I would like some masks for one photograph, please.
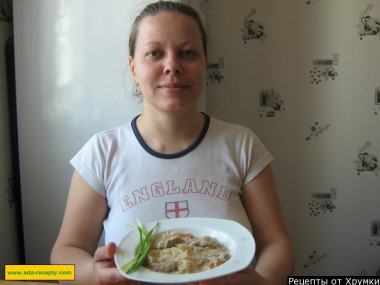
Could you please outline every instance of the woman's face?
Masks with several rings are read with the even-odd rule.
[[[203,88],[204,84],[206,68],[206,57],[203,50],[202,38],[196,21],[190,17],[176,12],[163,12],[155,16],[149,16],[145,18],[140,22],[134,57],[129,59],[131,69],[135,83],[139,84],[143,95],[144,109],[153,108],[157,111],[174,112],[197,109],[197,100]]]

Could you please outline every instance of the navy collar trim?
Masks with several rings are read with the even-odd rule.
[[[136,122],[139,115],[134,118],[131,123],[132,129],[140,145],[150,154],[156,157],[166,159],[171,159],[178,158],[184,156],[189,153],[197,147],[201,142],[205,136],[209,128],[210,122],[210,118],[207,114],[201,113],[203,114],[205,118],[205,122],[201,132],[199,136],[195,141],[193,144],[192,144],[187,148],[177,153],[170,154],[166,154],[157,152],[152,149],[145,143],[140,134],[138,130]]]

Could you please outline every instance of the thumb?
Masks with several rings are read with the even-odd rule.
[[[116,244],[112,242],[109,242],[106,246],[106,253],[109,258],[113,258],[115,254],[116,250]]]

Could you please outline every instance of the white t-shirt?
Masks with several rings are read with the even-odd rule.
[[[236,221],[251,230],[250,224],[240,198],[242,187],[256,177],[271,161],[272,157],[252,131],[245,127],[227,123],[205,115],[206,121],[201,134],[193,145],[179,153],[167,155],[158,153],[149,148],[142,139],[136,127],[136,121],[137,117],[128,124],[94,135],[75,156],[70,162],[93,189],[107,198],[110,211],[104,223],[106,244],[111,241],[118,243],[123,236],[132,229],[128,225],[135,224],[137,216],[143,223],[157,220],[184,217],[206,217],[230,219]]]

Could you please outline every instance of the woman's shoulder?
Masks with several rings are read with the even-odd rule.
[[[252,130],[249,128],[243,125],[236,123],[227,122],[220,119],[214,117],[210,117],[210,125],[213,130],[219,133],[225,133],[232,134],[230,133],[243,134],[252,134],[254,135]]]
[[[106,145],[124,142],[130,138],[133,133],[131,125],[131,122],[121,125],[98,132],[93,135],[91,139],[96,141],[102,145]]]
[[[123,133],[127,132],[131,129],[131,125],[130,123],[126,123],[126,124],[121,125],[111,128],[101,131],[96,134],[97,135],[101,137],[113,137]]]

